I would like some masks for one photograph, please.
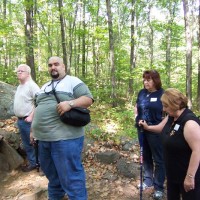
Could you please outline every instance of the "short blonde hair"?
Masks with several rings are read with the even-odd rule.
[[[26,64],[20,64],[17,69],[20,67],[24,67],[26,71],[30,74],[31,74],[31,68]]]
[[[161,98],[161,100],[163,104],[164,105],[171,108],[171,109],[175,111],[179,110],[183,108],[186,108],[188,103],[188,98],[182,93],[178,90],[174,88],[167,88],[169,89],[165,90]]]

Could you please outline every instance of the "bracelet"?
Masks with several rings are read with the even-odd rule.
[[[186,175],[190,178],[194,178],[194,176],[190,174],[188,174]]]

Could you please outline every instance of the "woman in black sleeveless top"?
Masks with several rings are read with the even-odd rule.
[[[159,125],[153,126],[148,126],[146,122],[140,122],[141,125],[147,130],[156,132],[161,133],[164,150],[164,157],[166,170],[167,182],[167,200],[180,200],[182,196],[182,200],[200,200],[200,134],[200,122],[193,112],[187,108],[188,99],[179,90],[172,88],[168,88],[164,93],[161,98],[163,106],[163,110],[168,114],[165,118]]]

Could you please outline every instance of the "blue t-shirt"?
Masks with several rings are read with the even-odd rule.
[[[143,89],[139,92],[136,103],[137,103],[137,110],[138,114],[136,118],[136,123],[140,120],[145,120],[148,124],[149,125],[154,125],[159,124],[162,120],[162,115],[163,107],[160,99],[164,91],[162,88],[158,90],[150,93],[147,89]]]

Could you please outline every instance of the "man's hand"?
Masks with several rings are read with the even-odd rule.
[[[32,131],[30,133],[30,142],[33,146],[34,144],[34,139]]]
[[[57,110],[60,116],[61,115],[65,113],[65,112],[70,110],[71,108],[71,107],[68,102],[69,101],[62,101],[64,102],[60,102],[57,106]]]
[[[29,116],[27,117],[26,117],[24,121],[28,122],[32,122],[32,118],[33,117]]]

